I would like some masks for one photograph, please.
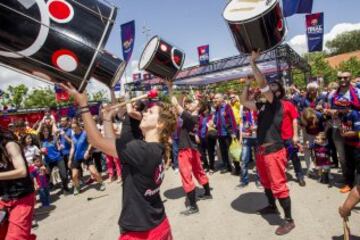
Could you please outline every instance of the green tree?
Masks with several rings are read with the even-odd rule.
[[[19,84],[21,85],[13,86],[9,86],[8,89],[9,103],[17,108],[17,109],[22,107],[24,100],[27,94],[29,89],[23,84]]]
[[[325,84],[335,80],[336,78],[336,74],[337,74],[336,70],[331,67],[325,58],[326,58],[326,53],[322,52],[316,52],[314,53],[309,53],[304,56],[307,60],[311,66],[311,76],[321,76],[324,78]]]
[[[353,57],[346,61],[342,62],[337,69],[339,71],[344,71],[351,72],[354,77],[359,77],[360,75],[360,60],[354,57]]]
[[[48,88],[38,89],[36,89],[32,90],[28,97],[25,99],[24,104],[25,108],[29,108],[48,107],[52,107],[57,106],[57,104],[55,98],[55,94],[53,90],[49,87]]]
[[[92,93],[90,99],[93,101],[101,101],[105,99],[106,99],[106,92],[103,90],[99,90],[101,91],[98,91],[94,93]]]
[[[326,43],[326,47],[330,49],[331,55],[335,55],[354,51],[360,49],[360,30],[354,30],[356,31],[351,31],[343,33],[339,35],[334,39],[333,40]]]

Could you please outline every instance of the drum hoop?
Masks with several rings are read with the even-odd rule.
[[[183,54],[183,58],[182,63],[180,68],[178,68],[178,69],[175,74],[174,73],[173,79],[167,79],[170,80],[174,80],[178,74],[182,69],[183,65],[185,61],[185,52],[181,50],[181,51]],[[179,48],[178,50],[180,50]]]
[[[110,26],[111,21],[107,21],[105,28],[94,54],[92,59],[87,70],[83,79],[83,80],[80,85],[79,90],[81,93],[84,89],[84,86],[87,81],[89,77],[97,56],[99,53],[105,39],[105,37],[108,33]],[[117,8],[115,7],[111,7],[110,19],[112,19]]]
[[[125,62],[123,61],[119,66],[113,78],[110,83],[110,87],[111,89],[115,87],[116,83],[119,81],[123,74],[125,70],[126,66]],[[119,80],[115,82],[114,80]]]
[[[279,4],[280,4],[278,0],[276,0],[273,5],[274,6],[272,6],[264,12],[258,15],[246,20],[240,21],[231,21],[226,19],[224,15],[226,13],[224,12],[223,13],[223,17],[228,23],[237,24],[243,24],[247,23],[252,22],[255,20],[259,19],[259,18],[264,16],[270,12]],[[232,2],[230,2],[226,5],[228,5]],[[225,6],[225,8],[224,10],[227,8]]]
[[[154,58],[157,51],[159,47],[161,38],[157,35],[156,35],[150,39],[147,43],[141,55],[139,63],[139,69],[143,70],[147,68],[150,64]],[[149,60],[143,68],[140,68],[140,64],[141,60],[142,59],[146,49],[152,40],[154,39],[156,38],[158,39],[156,47],[151,56],[149,59]]]

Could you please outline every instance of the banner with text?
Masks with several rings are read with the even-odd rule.
[[[323,49],[324,28],[324,16],[322,12],[320,13],[316,13],[308,15],[306,15],[306,27],[307,31],[308,49],[309,52],[322,51]]]

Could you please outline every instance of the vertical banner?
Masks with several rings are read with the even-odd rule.
[[[114,87],[114,91],[120,92],[121,90],[121,85],[120,80]]]
[[[143,76],[143,80],[149,80],[153,78],[152,74],[148,73],[144,73]]]
[[[320,13],[316,13],[308,15],[306,15],[306,27],[307,31],[308,49],[309,52],[320,51],[324,50],[323,49],[324,26],[324,16],[322,12]]]
[[[198,51],[199,61],[201,66],[204,65],[208,65],[209,63],[209,45],[202,45],[204,46],[200,46],[198,47]]]
[[[129,60],[131,57],[133,51],[135,38],[135,20],[131,21],[121,25],[121,35],[122,43],[123,57],[126,62],[129,62]]]

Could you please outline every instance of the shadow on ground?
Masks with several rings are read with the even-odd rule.
[[[248,192],[250,193],[245,193],[241,195],[237,198],[231,203],[231,207],[235,210],[246,214],[257,214],[257,210],[261,209],[267,205],[267,201],[265,196],[264,193],[252,192]],[[279,215],[271,214],[267,215],[260,215],[271,225],[280,225],[283,221]]]
[[[344,238],[345,240],[344,235],[339,235],[341,236],[334,236],[333,235],[332,240],[344,240]],[[356,236],[353,236],[351,234],[349,239],[352,240],[360,240],[360,237]]]

